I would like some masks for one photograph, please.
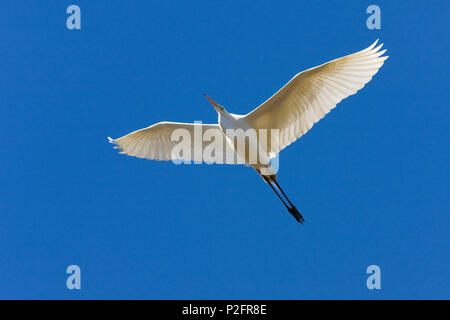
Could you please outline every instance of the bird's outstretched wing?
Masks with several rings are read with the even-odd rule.
[[[198,162],[217,163],[225,163],[226,159],[226,151],[230,152],[230,148],[226,142],[225,137],[217,124],[200,124],[169,122],[160,122],[149,127],[138,130],[117,139],[108,138],[111,143],[115,144],[117,148],[121,150],[120,153],[153,160],[178,160]],[[231,154],[235,154],[231,149]]]
[[[270,151],[272,156],[302,136],[317,122],[321,119],[343,99],[355,93],[371,80],[388,56],[382,56],[386,50],[379,51],[382,45],[376,46],[378,40],[369,47],[359,52],[336,59],[314,68],[299,73],[282,88],[260,106],[245,116],[251,127],[258,129],[279,129],[279,140],[271,144]]]

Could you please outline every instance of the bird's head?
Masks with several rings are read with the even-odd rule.
[[[214,101],[206,94],[203,95],[209,100],[209,101],[213,106],[218,113],[220,114],[224,114],[224,113],[226,114],[227,112],[224,107],[218,104]]]

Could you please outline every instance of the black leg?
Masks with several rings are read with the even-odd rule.
[[[298,222],[304,223],[304,219],[303,217],[297,209],[292,203],[284,192],[283,190],[276,180],[273,180],[277,187],[281,192],[291,206],[291,208],[287,210],[296,218]]]
[[[272,189],[277,195],[280,199],[287,209],[290,214],[296,219],[296,221],[303,224],[304,220],[302,216],[297,209],[290,201],[286,195],[276,181],[276,180],[272,179],[269,177],[263,176],[264,180],[269,184]],[[278,189],[279,189],[290,205],[289,207],[273,185],[272,182],[274,182]]]
[[[279,198],[289,211],[289,206],[288,206],[280,195],[274,187],[270,181],[268,181],[268,183],[269,185]]]
[[[276,180],[273,180],[273,181],[276,185],[279,190],[280,190],[283,195],[287,200],[290,205],[293,206],[294,206],[291,202],[287,196],[284,192],[283,190]]]

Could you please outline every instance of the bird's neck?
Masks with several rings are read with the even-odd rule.
[[[233,114],[228,113],[225,109],[224,111],[221,111],[218,115],[218,122],[220,123],[221,120],[232,120],[235,118],[231,115]]]

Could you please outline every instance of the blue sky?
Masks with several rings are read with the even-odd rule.
[[[449,4],[443,1],[382,1],[372,2],[312,1],[265,2],[176,1],[21,1],[1,1],[0,92],[0,137],[3,151],[0,160],[0,298],[117,299],[340,299],[450,298],[448,171],[449,114],[448,65],[449,42],[447,37]],[[298,72],[366,47],[378,38],[384,43],[390,57],[377,75],[361,92],[347,99],[280,155],[279,181],[307,220],[304,226],[297,224],[253,170],[245,167],[216,165],[177,165],[118,155],[105,138],[116,137],[163,120],[214,123],[218,115],[202,95],[204,91],[233,113],[246,113],[269,97]],[[66,289],[66,267],[72,264],[81,266],[82,290]],[[66,7],[72,3],[81,6],[81,30],[66,29]],[[372,3],[381,6],[381,30],[366,29],[366,7]],[[373,264],[381,266],[381,290],[366,289],[366,267]]]

